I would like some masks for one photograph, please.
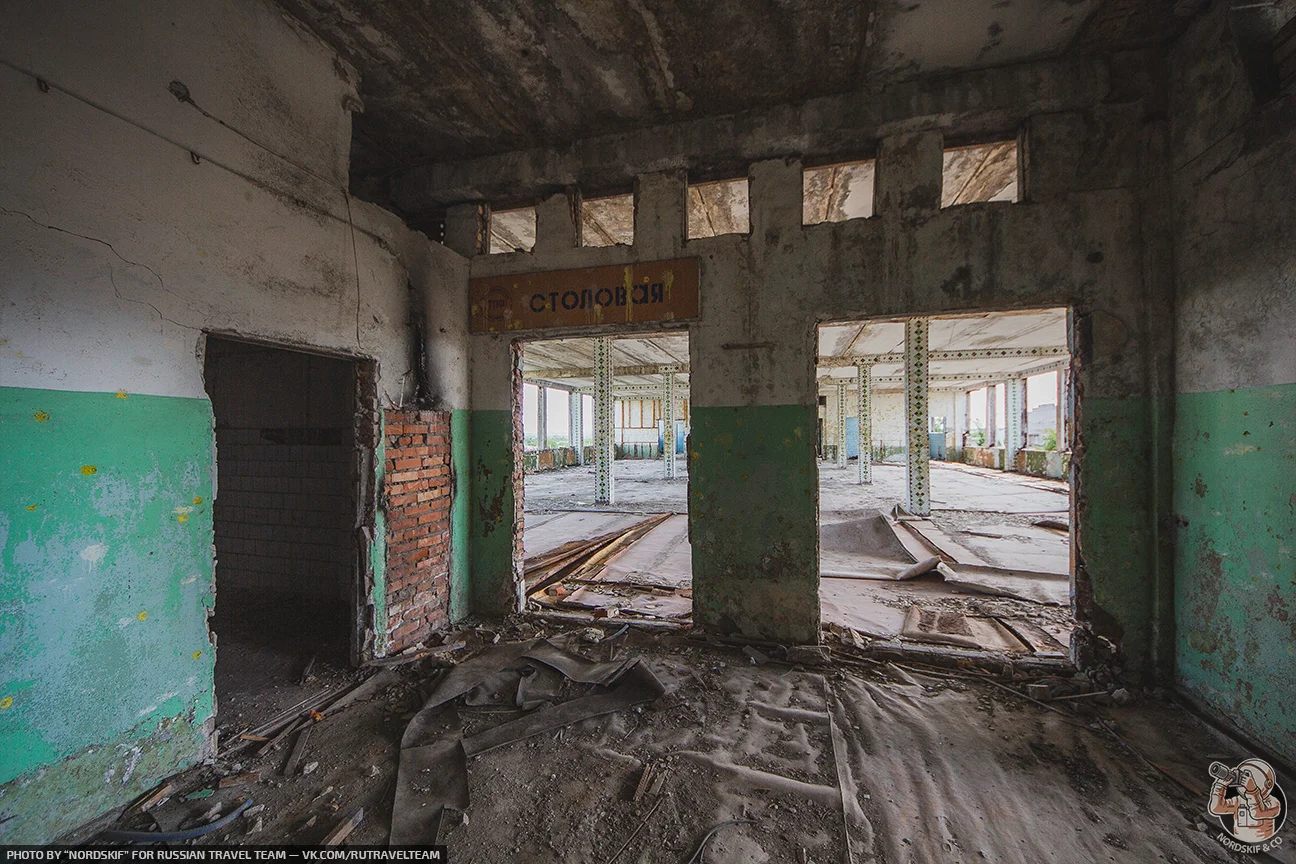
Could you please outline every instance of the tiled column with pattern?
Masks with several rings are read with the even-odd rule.
[[[929,516],[931,511],[930,492],[930,447],[928,431],[928,320],[919,318],[905,321],[905,377],[904,392],[907,421],[906,496],[906,509],[914,515]]]
[[[1025,436],[1026,378],[1012,378],[1005,383],[1005,427],[1004,444],[1005,448],[1004,465],[1005,470],[1012,471],[1017,470],[1016,463],[1017,454],[1023,449]]]
[[[846,425],[847,384],[843,381],[837,384],[835,425],[836,455],[835,463],[838,468],[847,468]]]
[[[676,475],[675,412],[675,371],[668,371],[663,374],[662,391],[663,447],[664,475],[665,479],[674,479]]]
[[[613,458],[614,454],[614,405],[613,382],[614,373],[611,352],[612,339],[606,337],[595,338],[595,392],[596,504],[611,504],[614,500]]]
[[[872,433],[871,410],[871,364],[858,364],[856,368],[857,374],[857,406],[859,454],[858,459],[858,484],[872,484],[871,455]]]
[[[584,465],[584,444],[582,411],[583,401],[583,394],[572,390],[569,394],[569,441],[575,452],[575,461],[577,465]]]

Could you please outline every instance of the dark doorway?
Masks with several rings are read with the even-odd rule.
[[[217,491],[214,506],[217,593],[212,628],[217,636],[216,686],[219,724],[247,722],[294,695],[308,674],[321,675],[350,666],[355,628],[357,563],[357,361],[211,336],[207,340],[204,375],[216,419]]]

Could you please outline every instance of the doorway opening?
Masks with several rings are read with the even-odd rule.
[[[622,337],[575,338],[529,342],[521,345],[522,390],[520,404],[524,490],[524,579],[529,608],[599,618],[624,616],[683,622],[692,614],[691,552],[688,542],[688,474],[686,452],[690,421],[688,332],[673,331]]]
[[[373,414],[359,410],[367,362],[209,335],[206,341],[203,375],[215,418],[217,491],[213,507],[216,555],[216,602],[211,627],[217,638],[215,677],[219,726],[245,727],[301,700],[307,680],[339,674],[356,660],[363,621],[358,614],[360,497],[358,480],[362,456],[357,418]]]
[[[825,627],[913,652],[984,651],[1062,661],[1069,656],[1075,620],[1070,440],[1074,437],[1071,339],[1068,309],[831,323],[819,327],[820,479],[821,607]]]

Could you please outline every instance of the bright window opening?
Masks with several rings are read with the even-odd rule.
[[[746,178],[690,185],[688,189],[688,239],[695,239],[730,234],[746,234],[750,229],[749,185]]]
[[[489,253],[530,252],[534,247],[536,235],[536,212],[534,206],[519,209],[495,211],[490,214],[490,224]]]
[[[945,149],[943,158],[942,207],[993,201],[1018,202],[1018,161],[1016,140]]]
[[[826,222],[838,222],[859,218],[867,218],[873,215],[874,177],[874,160],[804,169],[803,175],[803,224],[810,225]]]
[[[583,200],[581,205],[582,223],[582,245],[589,247],[599,247],[619,245],[632,245],[634,238],[634,196],[629,194]]]

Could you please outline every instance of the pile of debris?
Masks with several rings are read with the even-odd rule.
[[[176,843],[209,838],[241,819],[244,836],[261,834],[265,803],[256,803],[250,792],[256,787],[268,791],[315,774],[321,762],[306,757],[315,730],[352,708],[388,695],[391,709],[416,698],[419,708],[403,715],[407,723],[400,737],[398,767],[383,796],[391,802],[391,844],[436,844],[445,810],[466,811],[468,804],[467,760],[497,747],[659,698],[666,690],[650,668],[637,657],[617,658],[617,640],[627,628],[608,638],[599,630],[572,632],[552,637],[537,636],[536,628],[524,622],[515,628],[522,641],[501,641],[499,632],[485,627],[466,631],[469,640],[413,649],[395,657],[371,661],[352,681],[323,689],[264,722],[233,735],[204,768],[168,779],[138,798],[121,813],[114,826],[95,835],[98,843]],[[353,800],[343,808],[341,790],[329,785],[306,802],[310,815],[289,829],[301,839],[316,836],[320,845],[338,845],[365,821],[365,808]],[[510,720],[466,734],[458,712],[517,715]],[[591,660],[572,649],[580,640],[608,645],[608,661]],[[366,779],[379,778],[383,771],[375,764]],[[267,761],[282,756],[277,767]]]
[[[668,574],[644,574],[632,568],[617,568],[618,561],[651,535],[667,546],[686,543],[686,517],[660,513],[623,529],[585,540],[571,541],[524,561],[524,579],[530,607],[534,610],[566,611],[591,614],[594,618],[616,617],[623,614],[656,619],[685,619],[691,616],[691,582],[683,572],[678,579],[670,579]]]

